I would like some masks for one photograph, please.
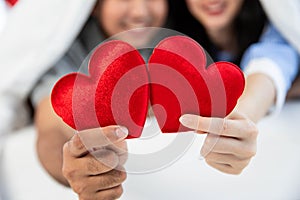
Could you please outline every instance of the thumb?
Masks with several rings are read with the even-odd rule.
[[[72,137],[72,139],[68,142],[68,146],[70,151],[74,157],[79,157],[83,155],[88,153],[89,151],[95,147],[101,147],[110,145],[121,141],[125,139],[128,135],[128,129],[122,126],[106,126],[108,127],[89,129],[81,131],[80,131]]]
[[[86,148],[87,149],[89,150],[95,147],[102,147],[117,143],[125,139],[128,135],[128,130],[126,127],[120,126],[107,126],[105,127],[97,128],[80,131],[77,134]]]
[[[200,125],[201,119],[202,117],[197,115],[187,114],[183,115],[182,115],[179,120],[182,125],[193,130],[194,130],[199,133],[207,133],[202,130],[201,131],[201,127]]]

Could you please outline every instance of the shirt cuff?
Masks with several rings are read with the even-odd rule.
[[[248,65],[244,71],[246,76],[259,73],[267,76],[272,80],[276,90],[276,101],[274,105],[270,109],[268,115],[278,115],[280,112],[285,102],[285,100],[287,92],[287,85],[285,81],[284,77],[279,67],[275,62],[268,58],[257,58],[259,59],[254,59],[250,61]]]

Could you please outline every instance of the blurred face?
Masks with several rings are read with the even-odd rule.
[[[239,12],[241,8],[242,4],[244,0],[186,0],[187,4],[188,7],[193,16],[203,25],[206,30],[211,31],[217,31],[226,28],[230,27],[233,23],[235,18]]]
[[[96,14],[99,22],[101,26],[108,36],[112,36],[118,33],[132,29],[138,28],[149,27],[160,27],[164,25],[167,15],[168,9],[166,0],[104,0],[100,0],[99,4],[96,9]],[[136,32],[134,36],[136,40],[143,36],[142,30]]]

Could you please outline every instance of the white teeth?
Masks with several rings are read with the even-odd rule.
[[[143,33],[145,31],[144,27],[142,28],[130,28],[131,31],[135,33]]]
[[[223,7],[222,3],[217,3],[219,4],[215,4],[207,5],[207,9],[212,12],[217,12],[223,9]]]
[[[131,29],[141,28],[145,28],[146,26],[146,24],[128,24],[128,27]]]

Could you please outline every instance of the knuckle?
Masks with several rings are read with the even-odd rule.
[[[121,197],[123,193],[123,188],[121,185],[110,189],[109,188],[109,192],[100,191],[102,192],[100,192],[98,197],[100,197],[97,199],[106,200],[113,200],[117,199]]]
[[[90,164],[90,169],[95,171],[95,170],[100,172],[100,171],[104,173],[113,169],[117,166],[119,162],[119,158],[117,154],[110,150],[105,149],[95,152],[92,153],[93,158],[94,156],[93,163]]]
[[[92,195],[89,193],[85,193],[78,195],[79,196],[79,200],[95,200],[96,198]]]
[[[122,153],[119,158],[119,163],[120,165],[124,165],[128,159],[128,153],[126,152],[127,153]]]
[[[248,153],[249,157],[254,157],[256,154],[257,153],[256,150],[250,150]]]
[[[119,170],[113,170],[113,172],[111,176],[112,181],[117,184],[120,184],[124,182],[127,178],[127,173],[123,171]]]
[[[200,152],[203,157],[206,157],[210,155],[213,151],[214,146],[206,143],[204,143],[204,146],[203,144],[202,148]]]
[[[228,123],[227,118],[224,118],[223,121],[222,129],[221,130],[221,134],[227,132],[228,128]]]
[[[62,172],[63,176],[67,179],[69,180],[73,180],[76,176],[77,175],[77,171],[73,169],[71,169],[64,164],[63,163]]]
[[[211,153],[208,153],[207,155],[206,153],[205,160],[209,162],[213,162],[215,159],[213,157]]]
[[[113,198],[116,199],[121,197],[123,193],[123,187],[120,185],[114,188],[113,189]]]
[[[109,188],[112,184],[113,186],[114,182],[110,177],[104,176],[100,178],[99,183],[99,189],[102,189]]]
[[[243,153],[246,158],[250,158],[255,156],[256,154],[256,147],[247,147],[249,148],[244,148]]]
[[[210,166],[214,167],[215,169],[214,165],[215,167],[215,163],[211,160],[209,160],[205,159],[205,162]]]
[[[80,138],[79,134],[75,134],[72,139],[72,143],[75,148],[79,150],[81,150],[85,148],[83,143],[82,142],[81,138]]]
[[[250,159],[245,159],[245,160],[240,162],[237,168],[239,170],[243,171],[249,163],[250,161]]]
[[[235,175],[240,175],[244,169],[247,165],[245,162],[237,162],[239,163],[235,163],[231,165],[232,167],[231,171],[228,173]]]
[[[87,198],[84,193],[86,190],[86,185],[85,185],[80,182],[74,182],[76,183],[72,183],[71,186],[74,192],[78,194],[80,197],[81,195],[81,199],[87,199]]]
[[[210,146],[211,144],[211,140],[212,140],[208,135],[204,142],[204,146]]]
[[[68,180],[70,181],[74,180],[77,175],[77,171],[75,170],[70,170],[63,168],[62,172],[64,177]]]
[[[227,173],[234,175],[240,175],[242,173],[243,169],[234,169],[232,170]]]
[[[102,128],[102,132],[103,138],[108,144],[114,143],[112,142],[118,140],[118,138],[116,134],[115,133],[118,128],[114,126],[109,126]]]
[[[95,175],[103,173],[104,171],[103,172],[104,168],[103,165],[98,161],[92,158],[90,159],[89,160],[87,164],[87,169],[90,174],[94,174]]]
[[[227,165],[223,167],[219,167],[215,168],[222,172],[228,174],[234,175],[238,175],[241,174],[241,173],[243,169],[242,167],[241,169],[236,167],[231,163],[232,164],[227,164]]]
[[[63,152],[64,156],[68,151],[69,153],[69,144],[71,143],[67,142],[63,145]]]
[[[127,173],[123,171],[121,171],[120,177],[120,181],[123,183],[127,178]]]
[[[259,132],[257,127],[256,126],[252,121],[248,121],[247,125],[247,129],[246,129],[248,133],[249,136],[255,138],[257,137],[258,133]]]

